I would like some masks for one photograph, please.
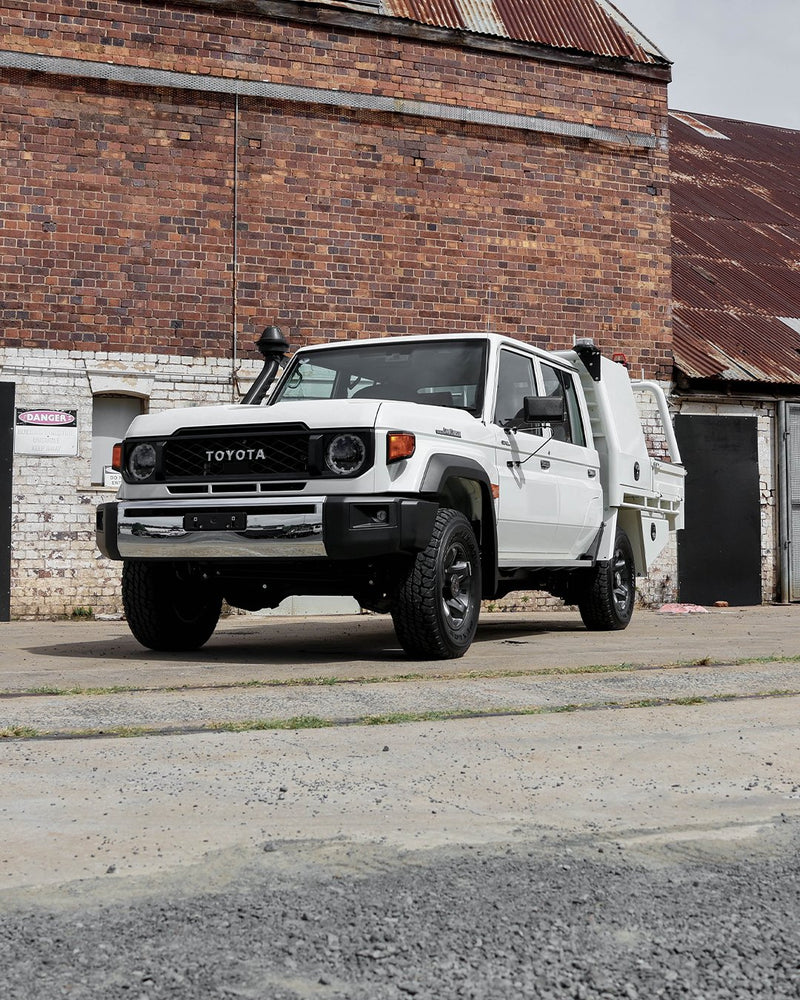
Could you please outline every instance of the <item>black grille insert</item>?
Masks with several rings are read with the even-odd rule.
[[[249,433],[195,437],[176,436],[166,441],[163,450],[163,472],[165,480],[222,478],[229,476],[242,478],[274,476],[307,476],[309,472],[309,443],[311,435],[307,431],[285,432],[275,434]]]

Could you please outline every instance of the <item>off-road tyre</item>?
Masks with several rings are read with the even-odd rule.
[[[613,554],[611,560],[597,564],[592,571],[592,575],[578,601],[578,606],[583,622],[589,630],[624,630],[629,623],[633,613],[635,597],[635,563],[630,539],[622,529],[617,529]]]
[[[195,650],[205,644],[214,631],[221,612],[221,597],[191,571],[171,563],[156,563],[124,561],[122,575],[122,591],[123,605],[129,628],[139,643],[152,650],[170,652]]]
[[[462,657],[473,641],[478,623],[482,590],[480,552],[471,524],[463,514],[452,509],[440,509],[436,516],[430,541],[424,550],[416,554],[393,598],[391,612],[397,637],[408,656],[419,659],[447,659]]]

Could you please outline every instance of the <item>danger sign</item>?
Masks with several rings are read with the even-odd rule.
[[[42,407],[40,408],[16,409],[14,448],[16,454],[51,456],[72,456],[78,454],[77,410],[64,410]]]

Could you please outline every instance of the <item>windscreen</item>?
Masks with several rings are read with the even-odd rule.
[[[482,409],[486,348],[484,340],[451,340],[394,344],[387,339],[385,344],[360,345],[356,344],[301,354],[292,360],[284,378],[270,402],[303,399],[344,399],[355,398],[390,399],[459,408],[478,414]]]

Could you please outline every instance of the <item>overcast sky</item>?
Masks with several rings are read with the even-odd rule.
[[[669,99],[670,109],[722,116],[800,130],[800,0],[612,0],[615,4],[673,63]]]

